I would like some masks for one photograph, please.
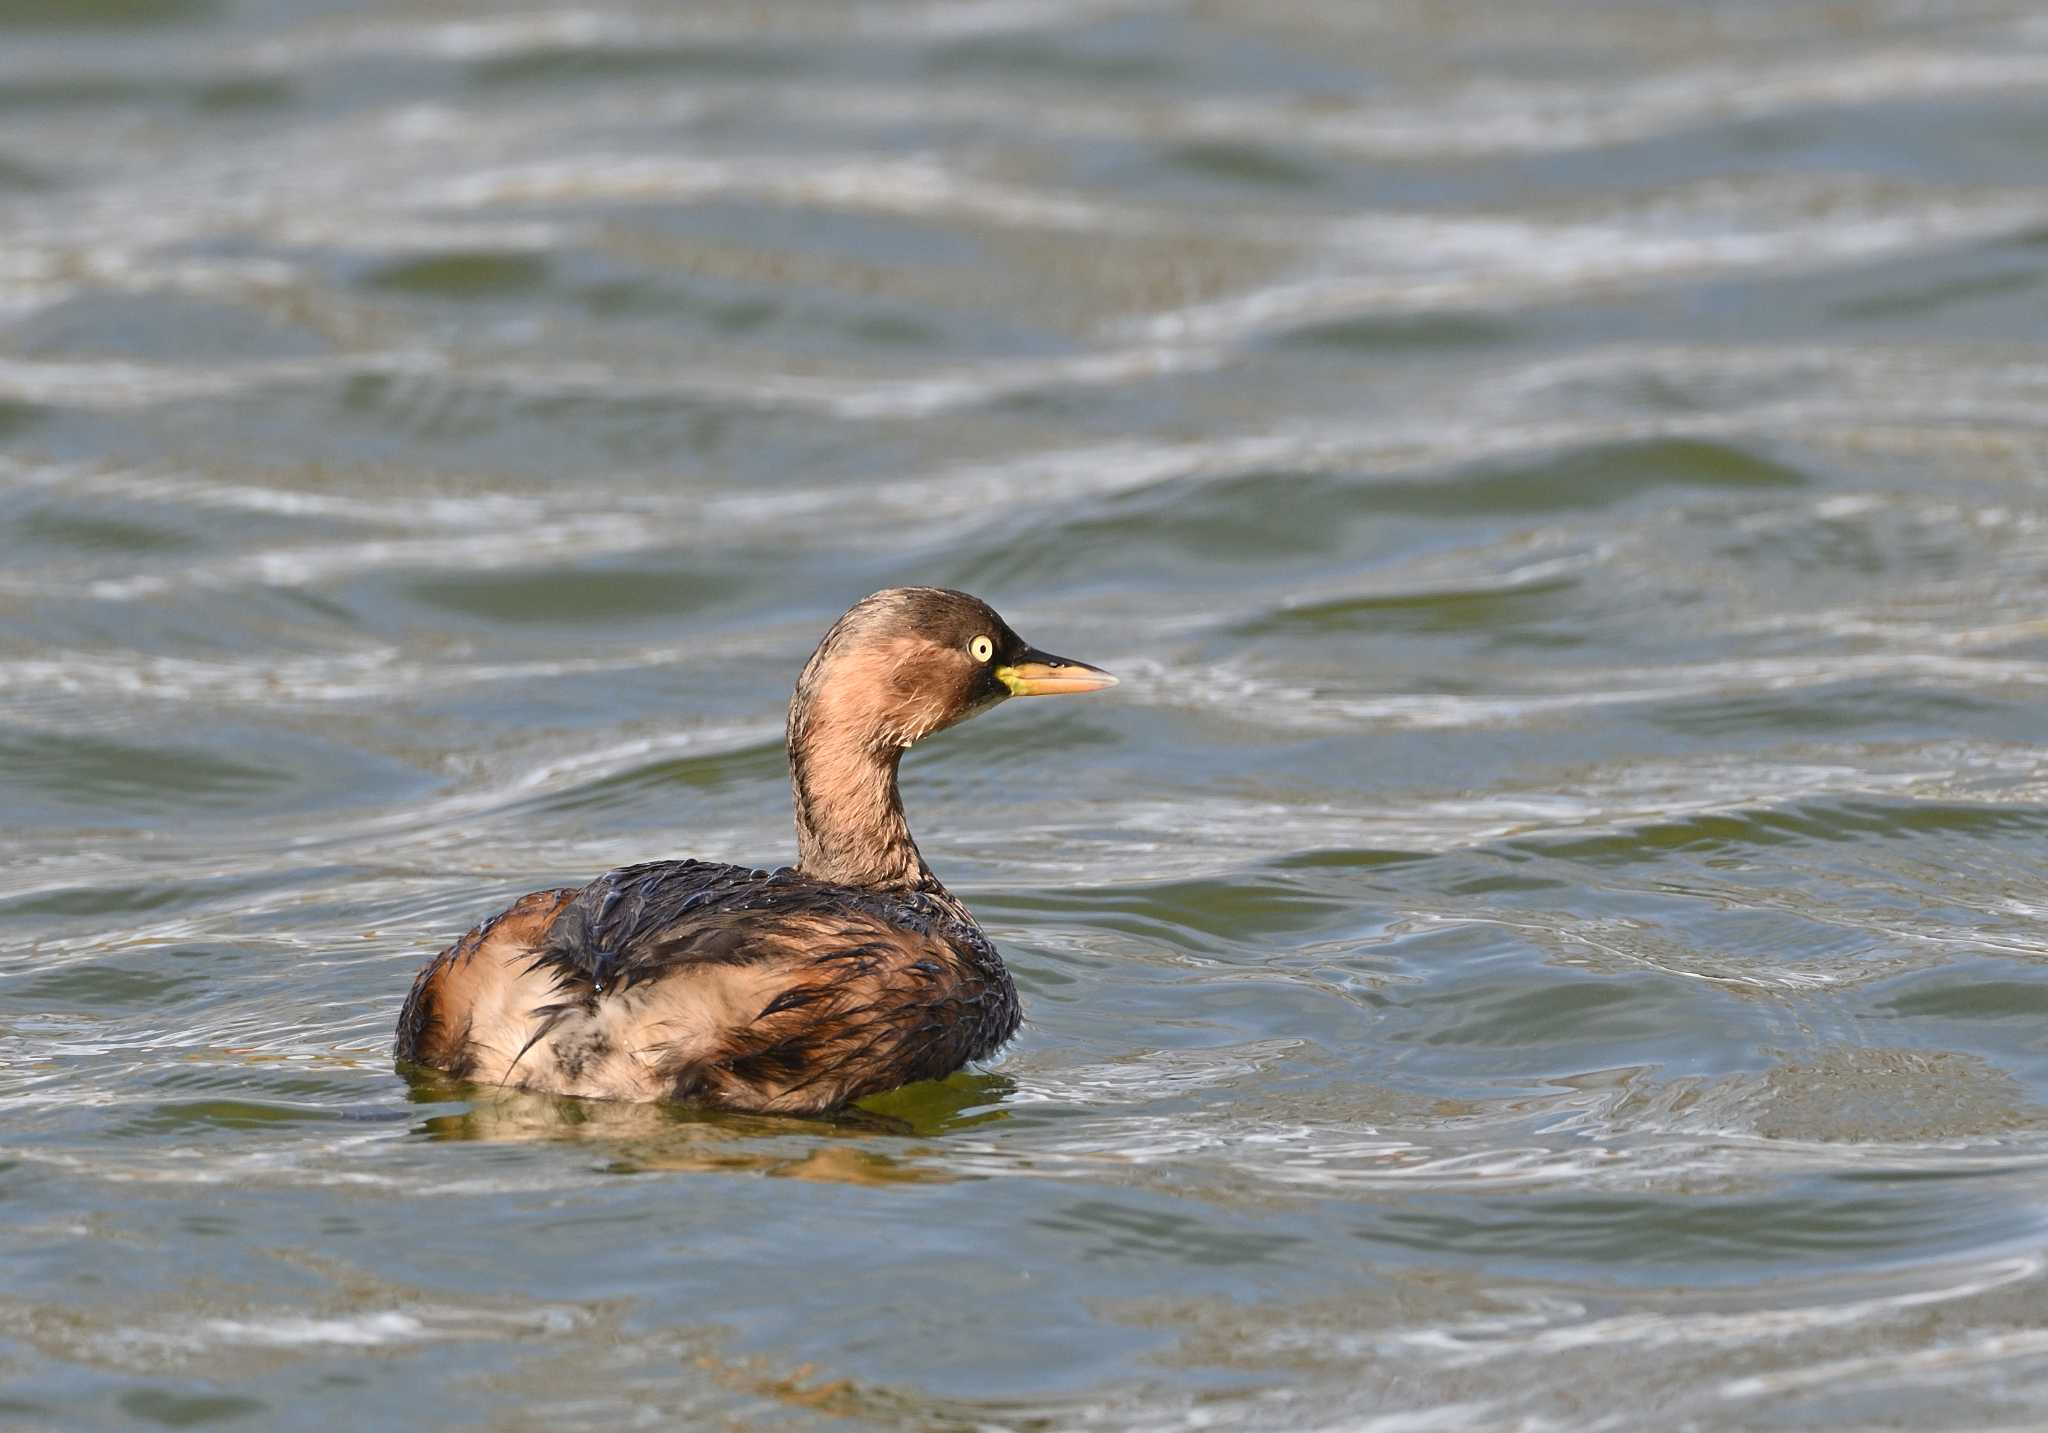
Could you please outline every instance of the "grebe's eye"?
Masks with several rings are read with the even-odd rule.
[[[992,639],[985,635],[973,637],[969,645],[969,649],[972,656],[977,662],[987,662],[993,657],[994,647]]]

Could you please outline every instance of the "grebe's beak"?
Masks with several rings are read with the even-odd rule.
[[[1012,695],[1021,696],[1072,694],[1090,692],[1117,685],[1118,678],[1094,666],[1027,648],[1014,663],[997,668],[995,674]]]

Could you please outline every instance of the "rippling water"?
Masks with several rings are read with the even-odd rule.
[[[2048,1405],[2048,169],[2048,21],[2025,0],[1818,4],[1014,1],[674,6],[628,0],[0,0],[0,1419],[13,1426],[1473,1429],[2039,1427]],[[853,597],[900,580],[970,587],[1035,639],[1121,673],[1110,697],[1008,709],[921,749],[905,780],[923,847],[1005,947],[1029,1005],[1026,1033],[996,1066],[821,1124],[557,1101],[400,1078],[386,1054],[397,1003],[421,960],[509,896],[655,855],[787,859],[780,707],[810,643]]]

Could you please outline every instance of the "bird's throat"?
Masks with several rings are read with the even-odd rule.
[[[804,729],[793,722],[789,747],[800,872],[814,879],[873,889],[927,888],[937,884],[911,836],[898,791],[897,773],[901,749],[875,747],[857,740],[853,732]]]

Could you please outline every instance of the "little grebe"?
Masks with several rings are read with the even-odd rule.
[[[898,587],[864,598],[829,629],[802,671],[788,713],[787,746],[795,804],[798,864],[771,872],[689,859],[614,869],[583,888],[533,892],[470,932],[420,971],[398,1021],[396,1056],[482,1082],[592,1098],[696,1101],[735,1110],[813,1114],[912,1081],[941,1077],[998,1049],[1021,1018],[1011,976],[972,916],[927,867],[909,833],[897,790],[898,760],[913,743],[1015,695],[1078,694],[1115,684],[1109,673],[1029,648],[988,605],[962,592]]]

